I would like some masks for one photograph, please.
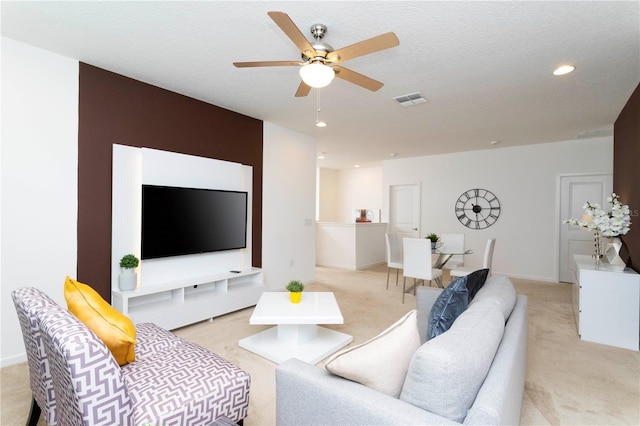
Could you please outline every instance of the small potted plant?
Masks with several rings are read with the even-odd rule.
[[[434,233],[429,233],[425,238],[430,240],[431,242],[431,247],[432,249],[436,249],[436,244],[439,239],[439,237],[438,235]]]
[[[133,270],[139,266],[139,260],[134,254],[128,254],[123,256],[119,264],[121,268],[121,273],[119,277],[119,286],[121,290],[125,291],[134,290],[137,286],[137,273]]]
[[[292,303],[300,303],[302,292],[304,289],[304,284],[297,280],[292,280],[287,284],[286,288],[290,293],[290,299]]]

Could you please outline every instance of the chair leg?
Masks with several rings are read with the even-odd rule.
[[[39,418],[41,414],[41,409],[34,398],[32,398],[31,410],[30,411],[29,417],[27,422],[27,426],[36,426],[38,422]]]
[[[398,285],[399,275],[399,268],[396,268],[396,286]]]
[[[387,276],[386,289],[388,290],[389,283],[390,269],[392,268],[388,267]]]
[[[404,304],[405,295],[406,287],[406,277],[403,277],[403,281],[402,298],[402,303]]]

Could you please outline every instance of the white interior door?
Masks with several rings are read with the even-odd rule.
[[[420,184],[406,184],[404,185],[391,185],[389,192],[389,232],[405,234],[409,237],[419,238],[420,233],[420,216],[421,212],[420,199]]]
[[[607,204],[607,197],[612,193],[612,174],[593,174],[595,175],[560,176],[560,219],[574,218],[580,219],[584,213],[583,205],[587,200],[606,208]],[[559,280],[563,282],[574,282],[573,276],[572,255],[577,254],[590,255],[594,253],[594,234],[574,225],[562,224],[560,230],[559,252],[560,256],[559,263]]]

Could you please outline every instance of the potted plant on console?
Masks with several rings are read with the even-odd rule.
[[[304,288],[304,284],[297,280],[291,280],[285,288],[290,292],[290,297],[291,303],[295,304],[300,303],[302,292]]]
[[[119,286],[120,290],[124,291],[128,291],[133,290],[137,287],[137,274],[134,269],[139,266],[139,260],[134,254],[128,254],[123,256],[120,262],[121,272],[119,278]]]

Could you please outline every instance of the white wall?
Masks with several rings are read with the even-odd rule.
[[[494,272],[511,276],[546,281],[556,281],[558,273],[558,234],[561,221],[557,197],[557,183],[559,174],[613,172],[613,142],[611,137],[486,150],[404,159],[387,160],[383,162],[384,199],[383,221],[388,220],[388,185],[421,183],[422,192],[421,237],[430,232],[443,233],[465,233],[465,246],[473,250],[475,254],[465,257],[465,265],[481,265],[486,240],[491,237],[497,237],[493,265]],[[499,198],[501,205],[501,216],[495,224],[485,230],[472,230],[460,224],[454,213],[455,200],[465,191],[474,188],[483,188],[491,191]]]
[[[382,167],[372,167],[368,168],[346,169],[340,171],[338,175],[338,184],[340,189],[338,193],[338,220],[342,222],[354,222],[354,217],[353,211],[357,209],[369,209],[380,210],[383,204],[382,199],[383,180],[382,175]]]
[[[264,143],[263,184],[263,238],[262,261],[264,279],[267,286],[272,289],[281,290],[287,282],[293,279],[309,282],[315,280],[315,227],[316,177],[316,143],[314,138],[265,122],[263,126]]]
[[[354,216],[353,211],[357,209],[383,209],[383,178],[382,167],[364,168],[336,170],[320,168],[320,213],[319,222],[354,222]]]
[[[2,70],[1,197],[0,301],[1,305],[1,366],[8,365],[26,360],[21,332],[11,297],[11,291],[21,286],[31,286],[42,289],[64,307],[63,286],[66,274],[75,278],[77,265],[77,199],[78,83],[79,67],[76,61],[2,37]]]
[[[318,177],[319,181],[317,186],[318,194],[318,216],[316,219],[321,222],[338,222],[338,203],[337,201],[339,188],[338,181],[338,176],[339,170],[326,168],[318,168]]]

